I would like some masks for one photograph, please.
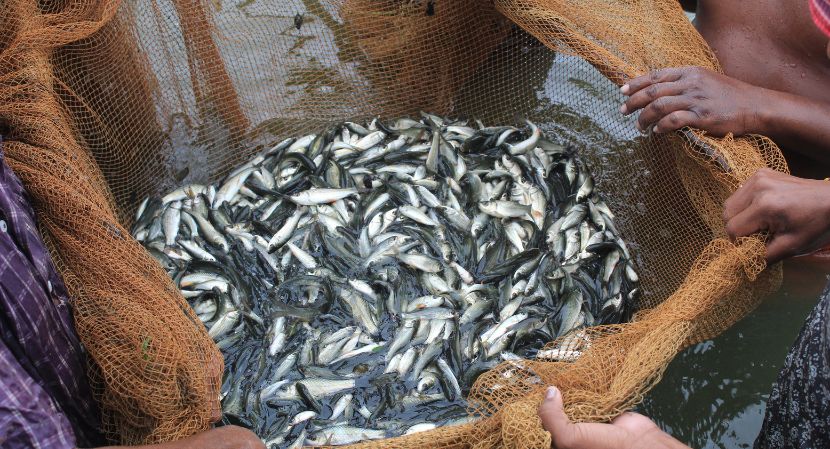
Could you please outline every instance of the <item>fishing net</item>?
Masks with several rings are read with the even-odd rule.
[[[720,206],[734,189],[761,167],[788,170],[777,147],[761,136],[715,139],[692,130],[666,135],[644,136],[634,132],[633,120],[616,112],[623,98],[617,88],[626,79],[661,67],[695,65],[719,70],[718,61],[673,0],[285,0],[271,3],[261,0],[76,0],[48,1],[4,0],[0,18],[0,115],[6,160],[24,182],[34,204],[44,236],[73,297],[78,334],[90,354],[93,380],[104,412],[104,429],[115,442],[144,443],[172,440],[206,429],[217,395],[222,358],[162,268],[128,234],[134,210],[145,196],[156,195],[180,184],[215,181],[260,149],[262,143],[321,129],[330,122],[417,114],[422,110],[445,115],[474,117],[493,124],[519,123],[527,118],[568,141],[593,168],[598,186],[639,258],[644,298],[632,323],[589,329],[582,336],[557,343],[582,352],[576,362],[527,361],[522,370],[505,364],[481,376],[468,398],[480,422],[366,444],[378,447],[546,447],[551,442],[535,414],[547,384],[563,389],[567,414],[577,421],[606,421],[635,405],[658,380],[671,359],[684,347],[714,336],[745,315],[780,282],[780,267],[765,268],[762,237],[726,240]]]

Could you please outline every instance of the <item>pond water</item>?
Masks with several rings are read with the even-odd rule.
[[[636,410],[651,417],[662,428],[693,448],[751,448],[761,427],[767,398],[788,351],[798,334],[805,319],[816,303],[825,283],[830,267],[826,260],[812,258],[785,262],[784,284],[780,290],[765,300],[760,306],[741,321],[718,337],[687,349],[672,362],[663,379]]]
[[[636,410],[651,417],[663,428],[690,446],[697,448],[750,448],[762,424],[766,400],[787,352],[827,280],[830,261],[798,260],[786,262],[784,284],[781,290],[765,300],[755,311],[717,338],[694,346],[681,353],[670,365],[662,381]],[[573,141],[580,149],[601,146],[613,153],[626,151],[630,142],[638,137],[631,118],[623,128],[615,114],[622,95],[608,85],[592,83],[596,78],[589,65],[584,74],[575,58],[556,56],[537,44],[525,46],[505,45],[506,49],[522,49],[499,57],[511,63],[493,64],[487,77],[498,80],[508,76],[516,87],[509,101],[499,101],[497,107],[490,109],[477,103],[485,81],[469,83],[479,88],[470,95],[476,100],[465,101],[463,91],[458,100],[458,109],[473,112],[492,123],[513,122],[517,114],[535,120],[548,131],[571,132]],[[599,179],[613,179],[618,171],[631,174],[621,190],[626,190],[634,199],[640,190],[639,183],[648,183],[648,172],[608,163],[600,154],[594,168]],[[225,2],[228,8],[220,9],[223,23],[234,24],[233,15],[243,16],[243,9],[229,6],[256,6],[256,2]],[[563,89],[584,89],[591,94],[578,98],[589,99],[585,104],[569,103],[560,94]],[[258,96],[244,99],[248,109],[257,110]],[[197,166],[195,158],[182,156],[182,165]],[[306,12],[309,27],[316,26],[315,17]],[[259,94],[259,90],[243,85],[243,91]],[[630,207],[646,207],[634,201],[628,201]],[[252,116],[252,123],[259,123],[262,117]],[[287,23],[293,15],[277,18]],[[601,123],[613,123],[617,126],[603,127]],[[267,79],[264,85],[270,86],[274,83]],[[269,19],[263,13],[259,20]],[[519,35],[521,41],[531,41]],[[274,32],[284,28],[274,27]]]

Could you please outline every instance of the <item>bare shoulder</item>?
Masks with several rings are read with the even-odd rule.
[[[716,54],[726,74],[733,78],[761,87],[794,94],[830,103],[830,89],[825,89],[830,80],[830,60],[826,56],[827,39],[814,25],[810,16],[808,2],[801,0],[761,0],[750,2],[700,0],[695,26]]]

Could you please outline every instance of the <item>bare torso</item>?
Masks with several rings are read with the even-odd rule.
[[[830,60],[827,56],[827,39],[814,24],[806,0],[698,0],[695,26],[716,53],[725,73],[732,77],[757,86],[807,97],[830,104]],[[823,178],[830,175],[830,167],[819,165],[787,148],[782,148],[794,173],[802,176]]]

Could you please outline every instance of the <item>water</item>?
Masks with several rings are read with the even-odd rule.
[[[672,362],[663,378],[638,409],[686,444],[696,448],[743,448],[751,446],[761,426],[767,397],[788,350],[824,285],[830,265],[803,261],[786,262],[784,288],[766,300],[752,313],[716,339],[699,344],[683,352]],[[492,108],[482,102],[480,92],[487,92],[487,80],[469,82],[474,87],[467,102],[463,91],[458,99],[457,110],[473,113],[491,123],[513,123],[518,115],[538,121],[547,131],[570,132],[568,141],[581,149],[604,147],[607,153],[595,155],[592,163],[596,176],[607,184],[618,178],[617,172],[630,175],[613,189],[627,200],[615,207],[637,208],[640,216],[648,216],[646,205],[637,197],[649,181],[649,172],[619,165],[620,159],[612,156],[626,152],[630,142],[636,138],[632,119],[628,119],[628,127],[603,127],[602,123],[614,122],[608,114],[614,112],[621,98],[618,93],[591,82],[595,78],[590,69],[585,73],[572,67],[573,58],[557,58],[536,43],[516,51],[516,46],[504,45],[510,52],[499,57],[511,63],[488,65],[486,77],[495,80],[509,79],[516,86],[509,102],[499,101]],[[286,78],[285,67],[303,55],[274,55],[270,53],[285,46],[265,45],[260,48],[264,56],[253,61],[281,60],[271,78],[260,80],[236,80],[242,87],[242,102],[253,123],[264,128],[275,101],[271,97],[276,95],[292,100],[298,93],[294,91],[275,91],[273,80]],[[222,1],[221,17],[230,28],[243,17],[254,16],[258,31],[269,30],[275,39],[288,39],[283,30],[290,29],[293,16],[269,17],[256,2],[241,2],[236,9],[234,2]],[[185,135],[182,140],[193,141],[195,157],[186,152],[170,163],[173,169],[183,166],[199,167],[203,157],[196,135]],[[583,96],[585,103],[569,103],[566,91],[575,87],[594,94]],[[314,31],[320,25],[312,15],[307,14],[304,30]],[[345,71],[351,68],[323,56],[327,69],[333,66]],[[160,82],[164,83],[167,69],[159,68]],[[197,171],[188,175],[188,181],[205,175]],[[259,72],[252,66],[241,73]],[[270,64],[263,72],[275,69]],[[184,102],[193,103],[189,96]]]
[[[813,260],[793,260],[785,263],[784,285],[781,290],[765,300],[756,310],[718,337],[690,348],[678,356],[670,365],[662,381],[652,391],[637,411],[651,417],[660,427],[693,448],[712,448],[733,449],[751,447],[761,427],[767,398],[791,345],[797,336],[805,319],[814,306],[830,272],[830,263]]]
[[[740,322],[717,338],[692,347],[677,356],[668,368],[662,380],[636,410],[649,416],[662,428],[693,448],[751,448],[761,426],[767,398],[784,360],[806,317],[815,305],[830,272],[830,261],[812,258],[785,262],[784,286]],[[621,121],[612,116],[622,99],[617,92],[608,90],[610,83],[597,83],[594,70],[575,58],[552,55],[543,49],[531,48],[516,57],[516,65],[525,68],[522,89],[512,104],[497,110],[492,121],[506,121],[527,103],[533,104],[528,116],[549,131],[564,137],[591,161],[594,174],[612,194],[614,208],[636,208],[640,216],[649,216],[641,202],[642,192],[650,182],[647,170],[632,168],[647,166],[647,161],[629,160],[621,156],[636,139],[633,118]],[[584,95],[582,99],[592,99],[584,104],[568,102],[574,99],[566,94],[569,83],[595,95]],[[629,132],[619,124],[627,122]],[[676,241],[681,236],[675,235],[669,240]]]

